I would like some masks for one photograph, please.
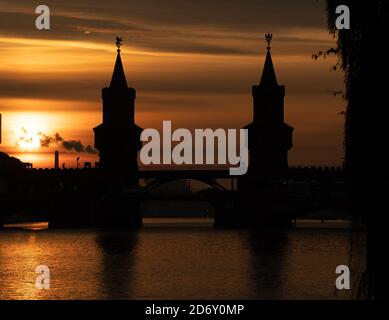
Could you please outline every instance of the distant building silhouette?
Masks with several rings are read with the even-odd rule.
[[[249,130],[249,149],[250,153],[249,174],[250,178],[265,180],[282,179],[286,177],[288,166],[288,152],[292,147],[292,142],[293,128],[284,122],[284,106],[285,86],[278,85],[270,51],[270,44],[272,37],[269,33],[266,37],[268,44],[266,58],[261,78],[259,84],[252,87],[253,103],[253,122],[244,127]]]
[[[19,170],[32,168],[32,164],[30,163],[25,163],[18,159],[14,157],[12,157],[5,153],[1,152],[0,153],[0,175],[5,174]]]
[[[59,151],[55,151],[54,154],[54,167],[55,169],[59,169]]]
[[[134,119],[134,110],[135,106],[136,90],[128,87],[122,63],[120,52],[120,43],[118,44],[117,57],[110,85],[109,87],[102,90],[103,108],[103,123],[94,128],[95,138],[95,147],[100,153],[100,164],[101,168],[112,171],[127,173],[135,173],[138,171],[137,156],[137,152],[141,149],[140,135],[143,129],[136,125]]]

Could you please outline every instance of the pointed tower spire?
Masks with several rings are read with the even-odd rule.
[[[128,87],[124,71],[120,53],[121,52],[120,47],[122,44],[122,39],[118,37],[116,39],[116,46],[118,47],[117,52],[117,56],[113,73],[110,85],[111,88],[113,88],[122,89],[120,88],[128,89]]]
[[[268,87],[272,86],[276,86],[278,85],[274,68],[270,51],[271,49],[270,45],[272,41],[272,34],[269,33],[264,36],[268,45],[267,48],[267,53],[263,70],[260,83],[261,86],[268,86]]]

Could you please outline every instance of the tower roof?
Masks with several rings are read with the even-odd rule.
[[[276,86],[278,85],[274,68],[270,51],[270,47],[268,47],[264,66],[260,82],[261,87],[262,86]]]
[[[110,88],[123,89],[121,88],[127,89],[128,87],[125,75],[121,58],[120,52],[118,49],[118,52],[111,81],[110,86]]]

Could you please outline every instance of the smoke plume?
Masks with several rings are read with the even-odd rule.
[[[53,135],[48,135],[42,132],[38,132],[37,134],[39,138],[41,147],[49,147],[54,144],[63,148],[69,151],[73,151],[79,153],[83,153],[96,154],[99,152],[90,145],[85,145],[79,140],[65,140],[58,132]],[[18,145],[22,142],[32,142],[32,137],[29,137],[26,128],[21,128],[22,132],[24,136],[20,137],[17,142],[16,140],[16,145]]]

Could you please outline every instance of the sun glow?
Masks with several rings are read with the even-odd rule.
[[[40,136],[38,132],[34,131],[29,128],[29,129],[22,127],[17,134],[17,140],[15,143],[21,150],[30,151],[39,149],[40,145]]]
[[[41,144],[42,134],[48,131],[52,126],[50,119],[47,115],[33,112],[25,112],[21,113],[6,113],[5,116],[7,120],[7,138],[9,146],[16,146],[17,149],[23,151],[36,151],[41,148]]]

